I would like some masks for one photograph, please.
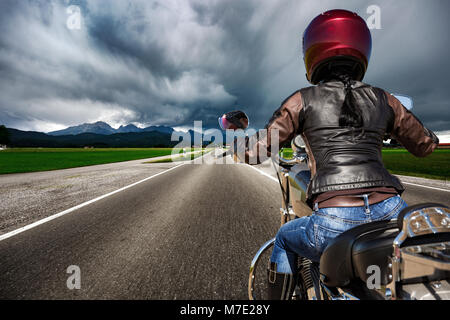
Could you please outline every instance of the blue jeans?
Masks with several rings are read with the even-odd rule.
[[[283,225],[278,231],[271,258],[271,261],[277,263],[277,272],[284,273],[295,273],[297,266],[297,255],[301,256],[316,262],[320,262],[320,257],[330,241],[343,232],[359,225],[370,222],[380,220],[388,220],[396,218],[400,211],[408,205],[399,196],[394,196],[383,201],[369,206],[366,198],[366,206],[356,207],[350,207],[328,208],[316,209],[311,216],[295,219]]]

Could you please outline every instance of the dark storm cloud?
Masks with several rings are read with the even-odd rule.
[[[3,31],[0,35],[0,121],[11,127],[44,131],[84,122],[103,120],[115,125],[133,122],[144,125],[163,124],[174,126],[192,126],[194,120],[203,120],[206,126],[216,126],[216,119],[221,112],[240,107],[248,113],[253,126],[262,127],[282,101],[295,90],[307,85],[301,54],[301,36],[309,21],[320,12],[333,8],[351,9],[367,19],[367,6],[375,4],[381,8],[381,30],[372,30],[374,43],[371,63],[365,81],[394,92],[411,95],[416,101],[415,113],[432,129],[445,130],[450,128],[448,81],[449,61],[447,57],[449,46],[447,33],[450,27],[447,15],[449,7],[448,1],[345,1],[295,1],[247,0],[195,1],[100,0],[90,1],[4,1],[0,2],[0,25]],[[80,30],[69,30],[66,26],[68,15],[65,9],[72,4],[81,6],[82,25]]]

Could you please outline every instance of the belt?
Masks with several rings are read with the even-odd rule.
[[[343,195],[341,196],[336,196],[321,202],[318,204],[318,208],[341,207],[353,207],[366,206],[362,195]],[[397,195],[395,194],[373,192],[368,195],[368,201],[370,205],[383,201]]]

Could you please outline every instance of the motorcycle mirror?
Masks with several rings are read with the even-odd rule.
[[[294,153],[304,153],[306,149],[306,146],[304,141],[301,136],[302,135],[298,135],[293,139],[291,141],[291,148],[293,149]]]
[[[305,146],[305,143],[301,136],[302,135],[297,135],[293,140],[292,138],[291,145],[292,147],[301,148],[299,149],[303,148],[304,150]]]
[[[249,122],[248,116],[242,111],[233,111],[226,113],[217,119],[222,130],[236,130],[240,129],[244,130],[248,128]]]
[[[406,109],[411,110],[413,107],[413,100],[411,97],[401,94],[393,94],[393,96],[397,98],[402,104]]]

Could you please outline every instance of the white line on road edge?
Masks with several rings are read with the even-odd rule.
[[[278,179],[257,168],[251,165],[244,164],[247,166],[257,171],[261,174],[269,178],[278,183],[279,182]]]
[[[432,189],[440,191],[449,192],[450,192],[450,190],[446,189],[439,188],[435,187],[427,186],[413,183],[405,182],[402,181],[403,184],[406,184],[416,186]]]
[[[445,189],[434,187],[418,184],[407,182],[402,181],[403,184],[406,184],[420,187],[427,188],[440,191],[449,192],[450,192],[450,190],[449,189]],[[246,165],[249,167],[257,171],[261,174],[275,181],[276,182],[278,182],[278,179],[274,177],[251,165]]]
[[[33,223],[25,226],[18,229],[2,235],[0,235],[0,242],[6,239],[45,223],[77,210],[81,208],[103,199],[112,195],[120,192],[135,186],[163,174],[175,169],[185,164],[181,162],[181,164],[159,173],[119,189],[86,202],[61,212],[40,220]]]

